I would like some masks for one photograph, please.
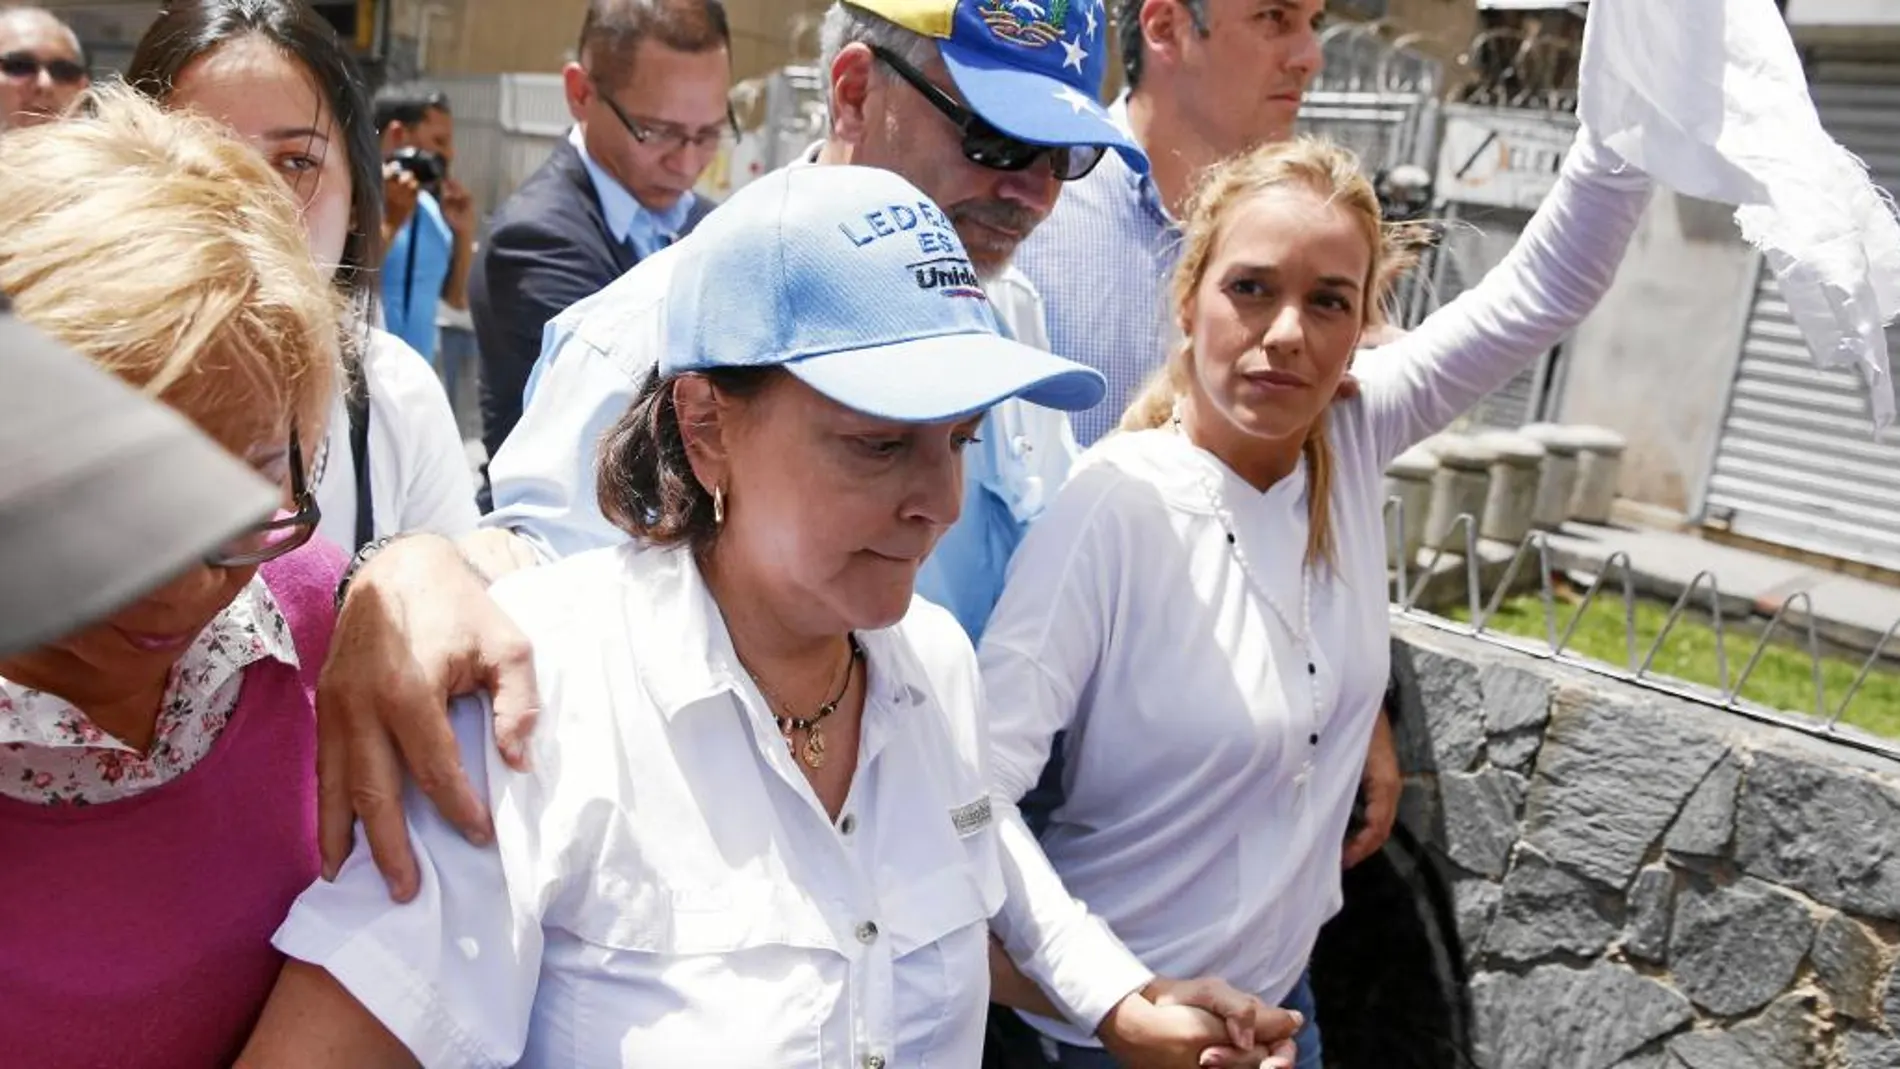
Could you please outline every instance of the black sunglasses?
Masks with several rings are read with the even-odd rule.
[[[881,46],[871,45],[874,55],[914,88],[955,126],[962,135],[961,149],[966,159],[985,168],[1009,172],[1027,170],[1046,154],[1050,160],[1055,178],[1065,182],[1079,180],[1091,172],[1109,150],[1102,145],[1056,146],[1036,144],[1007,135],[956,101],[895,53]]]
[[[61,59],[42,61],[32,53],[16,52],[0,56],[0,75],[14,79],[37,78],[43,69],[55,83],[68,86],[79,84],[87,77],[87,69],[77,62]]]
[[[600,97],[636,142],[658,148],[668,153],[690,146],[702,148],[715,146],[728,135],[736,142],[742,138],[735,110],[729,101],[726,111],[725,125],[693,133],[677,127],[669,127],[656,123],[651,124],[637,120],[624,111],[597,79],[590,77]]]
[[[230,568],[254,566],[283,556],[303,546],[313,535],[322,516],[314,494],[307,485],[298,434],[293,426],[288,448],[292,498],[292,508],[279,510],[272,519],[254,525],[230,539],[204,558],[204,563],[211,567]]]

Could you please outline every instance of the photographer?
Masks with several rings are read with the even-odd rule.
[[[412,86],[390,86],[376,94],[374,110],[384,163],[385,211],[383,231],[386,254],[382,272],[382,302],[386,329],[402,338],[433,363],[437,354],[436,313],[441,301],[456,309],[467,309],[467,288],[475,226],[473,203],[469,192],[448,174],[455,155],[453,117],[444,95]]]

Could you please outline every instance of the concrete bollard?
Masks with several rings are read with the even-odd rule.
[[[1440,465],[1432,451],[1421,446],[1416,446],[1400,454],[1387,468],[1384,483],[1386,500],[1396,497],[1401,501],[1403,524],[1399,544],[1390,548],[1388,566],[1394,566],[1399,552],[1408,563],[1416,559],[1419,550],[1424,543],[1424,535],[1433,493],[1433,478]],[[1391,537],[1388,525],[1388,542]]]
[[[1518,433],[1499,431],[1479,436],[1480,442],[1498,455],[1490,470],[1490,481],[1480,529],[1482,537],[1516,546],[1526,538],[1531,528],[1546,450],[1535,440]]]
[[[1622,459],[1627,443],[1621,435],[1601,427],[1578,427],[1580,442],[1577,483],[1570,507],[1570,517],[1576,521],[1598,525],[1608,524],[1617,495]]]
[[[1475,521],[1482,518],[1488,494],[1490,468],[1497,460],[1496,453],[1475,439],[1453,435],[1440,435],[1429,443],[1440,465],[1433,479],[1433,492],[1424,534],[1424,546],[1462,553],[1464,548],[1462,531],[1454,542],[1449,540],[1458,516],[1469,513]]]
[[[1546,458],[1542,467],[1532,521],[1537,528],[1553,531],[1560,529],[1569,518],[1577,481],[1578,467],[1579,438],[1575,428],[1552,423],[1536,423],[1523,426],[1518,433],[1539,442],[1546,449]]]

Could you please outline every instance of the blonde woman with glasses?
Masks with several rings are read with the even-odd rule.
[[[0,157],[0,283],[20,318],[182,414],[222,446],[285,489],[278,516],[240,535],[110,619],[0,662],[0,902],[0,1028],[7,1064],[27,1066],[204,1066],[228,1064],[247,1034],[280,967],[268,938],[296,896],[317,874],[314,687],[333,623],[331,597],[343,556],[320,540],[308,445],[322,441],[336,384],[338,322],[332,292],[309,255],[297,214],[261,158],[205,120],[165,115],[126,90],[96,94],[82,118],[6,134]],[[114,464],[114,427],[96,427],[98,463]],[[189,497],[195,488],[152,485],[151,499]]]

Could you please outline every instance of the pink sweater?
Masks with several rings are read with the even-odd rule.
[[[0,796],[0,1063],[44,1069],[201,1068],[228,1065],[241,1048],[277,976],[281,960],[269,941],[295,897],[319,875],[315,814],[315,681],[329,645],[334,587],[343,562],[336,548],[317,541],[263,568],[264,577],[290,625],[302,670],[268,659],[247,667],[232,718],[201,762],[176,779],[133,798],[94,806],[36,806]]]

